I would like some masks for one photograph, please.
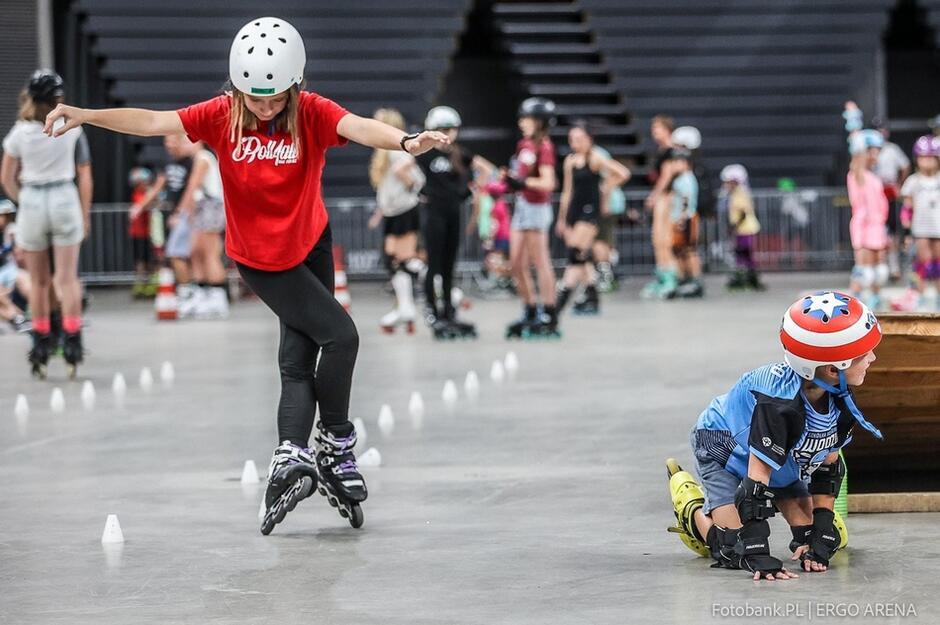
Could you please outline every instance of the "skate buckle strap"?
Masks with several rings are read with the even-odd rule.
[[[348,459],[338,465],[334,470],[335,474],[344,473],[354,472],[358,473],[358,468],[355,459]]]
[[[855,403],[853,398],[848,389],[844,371],[839,370],[838,374],[839,378],[839,386],[835,387],[817,378],[812,381],[817,385],[837,397],[841,398],[852,415],[860,425],[871,433],[881,441],[884,437],[880,430],[866,419]]]

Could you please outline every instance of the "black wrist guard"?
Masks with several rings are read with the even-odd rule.
[[[831,558],[837,549],[840,539],[834,524],[834,511],[823,508],[815,508],[813,512],[814,520],[810,537],[810,549],[801,557],[801,561],[810,560],[828,566]]]
[[[809,544],[813,525],[802,525],[800,526],[791,526],[791,530],[793,537],[789,545],[790,552],[794,552],[801,546]]]

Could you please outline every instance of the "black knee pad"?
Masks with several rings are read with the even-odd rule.
[[[579,265],[584,263],[581,250],[570,246],[567,250],[567,261],[569,265]]]
[[[398,270],[399,266],[399,261],[393,256],[384,253],[384,265],[389,275],[393,275]]]

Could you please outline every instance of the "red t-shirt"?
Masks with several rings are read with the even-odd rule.
[[[150,214],[148,209],[144,209],[139,215],[130,221],[129,226],[129,234],[131,238],[141,239],[149,237]],[[143,187],[137,187],[132,190],[131,195],[131,203],[136,205],[146,194],[147,190]]]
[[[540,166],[545,165],[555,166],[556,162],[554,146],[548,137],[544,137],[538,144],[530,138],[521,138],[517,144],[516,157],[516,177],[524,179],[530,177],[538,177]],[[520,192],[529,203],[540,204],[550,202],[551,192],[526,188]]]
[[[299,103],[299,136],[301,144],[299,157],[288,133],[267,134],[267,124],[262,123],[258,131],[244,131],[241,152],[234,157],[235,146],[230,139],[230,96],[224,95],[177,111],[190,140],[203,140],[217,154],[220,168],[226,216],[226,252],[229,257],[249,267],[267,271],[282,271],[298,265],[316,244],[328,223],[328,217],[321,194],[321,176],[327,148],[346,144],[346,140],[336,133],[337,123],[349,112],[333,101],[310,92],[301,92]]]

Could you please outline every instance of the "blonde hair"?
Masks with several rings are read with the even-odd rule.
[[[370,160],[369,173],[370,182],[374,190],[378,188],[385,176],[390,165],[390,155],[388,150],[380,149],[375,149]],[[405,122],[403,116],[398,110],[389,108],[380,108],[374,114],[373,118],[379,121],[394,127],[400,130],[405,130]]]
[[[18,114],[18,119],[24,121],[35,121],[44,122],[48,114],[62,101],[61,97],[55,98],[53,102],[39,101],[35,100],[31,97],[26,89],[23,89],[18,96],[18,103],[19,107]]]
[[[244,130],[256,131],[259,125],[259,120],[246,106],[244,93],[233,87],[231,91],[230,139],[235,145],[234,155],[238,155],[241,149]],[[301,149],[299,131],[299,97],[300,89],[299,85],[293,85],[287,92],[287,102],[283,110],[275,117],[274,122],[276,131],[290,134],[292,142],[299,157]]]

